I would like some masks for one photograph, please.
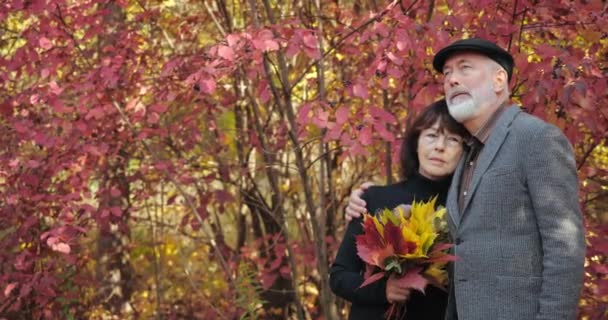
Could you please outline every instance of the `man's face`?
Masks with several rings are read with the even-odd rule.
[[[488,106],[493,105],[497,98],[496,94],[493,88],[491,75],[492,67],[490,59],[483,55],[471,52],[463,52],[454,54],[446,60],[443,70],[444,78],[444,87],[447,104],[450,114],[459,122],[464,123],[486,115],[485,113],[491,112]]]

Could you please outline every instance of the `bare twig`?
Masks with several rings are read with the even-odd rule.
[[[217,19],[215,15],[209,6],[206,1],[203,1],[205,7],[215,24],[218,29],[223,37],[227,36],[226,35],[226,33],[221,25],[221,24]]]

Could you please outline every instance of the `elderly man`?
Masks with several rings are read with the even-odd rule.
[[[454,174],[447,201],[450,230],[454,244],[454,252],[460,259],[452,265],[447,319],[478,320],[538,320],[575,319],[584,273],[585,244],[582,217],[578,202],[578,186],[574,156],[570,144],[558,128],[524,112],[518,107],[509,103],[509,84],[514,64],[512,56],[496,44],[480,39],[467,39],[455,42],[439,51],[433,61],[434,68],[444,75],[444,90],[450,114],[465,126],[472,136],[467,143],[469,149],[463,156]],[[346,216],[357,216],[364,211],[364,203],[359,200],[360,188],[352,193]]]

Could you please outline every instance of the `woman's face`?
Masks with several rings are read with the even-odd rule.
[[[450,175],[454,172],[463,151],[463,140],[461,136],[449,132],[445,130],[439,130],[439,120],[432,127],[422,130],[418,139],[417,154],[419,162],[419,173],[425,177],[434,180],[440,179]]]

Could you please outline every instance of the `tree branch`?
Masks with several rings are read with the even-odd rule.
[[[350,32],[338,40],[336,44],[328,49],[329,50],[322,54],[322,56],[311,63],[305,69],[300,75],[291,85],[288,90],[290,93],[294,88],[306,75],[316,64],[319,60],[323,59],[337,49],[349,38],[354,34],[364,29],[374,22],[378,21],[388,13],[391,12],[390,11],[399,0],[395,0],[380,13],[373,17],[369,19],[361,25]]]

